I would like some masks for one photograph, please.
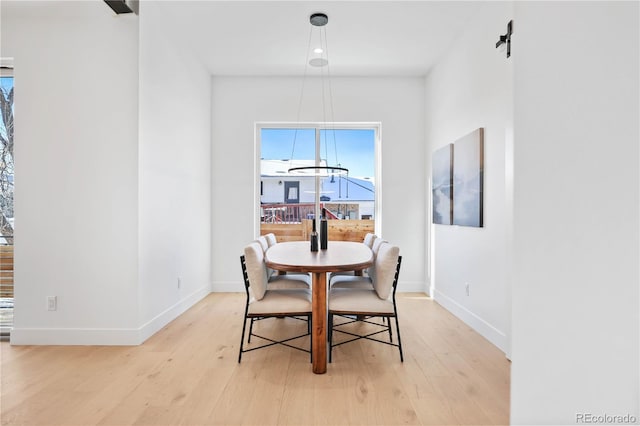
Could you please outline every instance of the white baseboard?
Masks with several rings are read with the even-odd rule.
[[[146,323],[137,328],[106,329],[94,328],[13,328],[10,335],[10,344],[15,345],[85,345],[130,346],[139,345],[166,325],[210,293],[210,286],[206,285],[188,295]]]
[[[15,328],[14,326],[10,334],[10,341],[11,345],[107,345],[105,346],[115,345],[130,346],[139,344],[139,329],[124,329],[74,328]]]
[[[139,329],[139,344],[141,344],[154,334],[187,310],[205,297],[210,293],[210,286],[206,285],[188,295],[143,325]]]
[[[479,316],[435,288],[433,296],[434,300],[477,332],[488,340],[502,351],[507,353],[508,341],[507,336],[501,331]]]

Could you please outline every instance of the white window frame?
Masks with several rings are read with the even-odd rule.
[[[261,214],[260,210],[261,156],[261,130],[271,128],[288,128],[292,129],[299,128],[310,128],[324,130],[336,129],[336,130],[369,129],[374,130],[374,195],[375,199],[374,204],[374,232],[378,235],[382,235],[382,223],[383,219],[381,202],[382,198],[382,177],[381,156],[382,122],[376,122],[270,122],[255,122],[254,134],[254,234],[256,237],[260,235],[260,220]]]

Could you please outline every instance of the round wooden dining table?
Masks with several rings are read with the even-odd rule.
[[[313,372],[317,374],[325,374],[327,367],[327,272],[354,271],[365,269],[373,264],[373,254],[370,248],[361,242],[329,241],[327,250],[310,251],[310,243],[306,241],[276,243],[265,252],[265,262],[268,267],[280,271],[312,273],[312,348]]]

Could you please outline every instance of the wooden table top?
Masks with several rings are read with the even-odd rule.
[[[266,251],[265,258],[266,265],[273,269],[292,272],[331,272],[361,270],[372,265],[373,261],[373,254],[370,248],[362,243],[357,242],[329,241],[327,250],[310,251],[310,242],[303,241],[277,243]]]

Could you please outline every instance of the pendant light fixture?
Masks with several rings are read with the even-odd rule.
[[[327,84],[331,120],[333,123],[333,104],[330,74],[329,53],[326,31],[326,26],[328,23],[328,16],[324,13],[312,13],[309,18],[311,26],[309,34],[309,38],[302,86],[298,108],[297,120],[299,124],[306,78],[308,73],[308,66],[320,68],[322,95],[322,108],[324,120],[325,138],[325,150],[327,150],[326,131],[328,130],[326,116],[327,107],[325,104],[325,84]],[[348,175],[349,170],[341,166],[338,161],[337,154],[337,146],[334,129],[333,134],[333,138],[336,161],[335,165],[321,165],[316,159],[316,164],[312,166],[308,165],[288,168],[288,173],[302,176],[333,177],[337,175]],[[313,51],[317,56],[310,59],[311,43],[315,30],[319,33],[320,47],[316,47]],[[298,126],[294,134],[292,153],[290,163],[293,166],[294,157]],[[328,157],[326,161],[328,164]]]

